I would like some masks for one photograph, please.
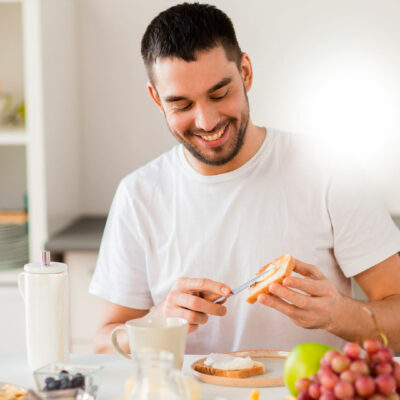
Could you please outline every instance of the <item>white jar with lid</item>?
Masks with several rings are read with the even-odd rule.
[[[26,338],[28,363],[31,369],[37,369],[51,362],[68,362],[69,354],[69,316],[68,271],[66,263],[50,262],[50,253],[46,250],[42,255],[42,262],[26,264],[22,273],[18,276],[18,286],[25,303]]]

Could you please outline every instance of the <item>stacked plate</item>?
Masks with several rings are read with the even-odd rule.
[[[0,224],[0,270],[23,267],[28,261],[28,245],[27,226],[26,222],[21,224]]]

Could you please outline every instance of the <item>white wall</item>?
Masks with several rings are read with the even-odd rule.
[[[84,156],[82,149],[82,132],[80,116],[80,86],[79,50],[79,37],[80,29],[77,5],[80,0],[42,0],[41,15],[43,82],[43,105],[44,113],[43,128],[46,135],[45,142],[46,146],[45,157],[46,171],[47,175],[46,180],[48,231],[50,236],[64,227],[79,216],[83,205],[83,197],[82,190],[83,184],[82,171],[84,167],[82,160]],[[91,148],[87,147],[87,152],[91,153]]]
[[[162,115],[153,106],[147,94],[145,73],[140,54],[140,43],[141,37],[149,21],[160,9],[174,2],[139,2],[128,0],[85,0],[80,3],[81,26],[82,100],[84,143],[84,157],[83,161],[84,179],[84,212],[88,214],[107,214],[111,200],[119,180],[125,175],[172,146],[174,142],[165,126]]]
[[[210,2],[222,8],[233,20],[241,46],[252,58],[255,75],[254,85],[249,97],[253,121],[260,124],[324,137],[349,150],[363,163],[372,181],[378,188],[389,210],[394,214],[400,214],[400,94],[400,4],[397,0],[268,0],[261,1],[219,0]],[[177,2],[164,0],[141,2],[129,0],[81,0],[79,4],[80,26],[81,92],[83,127],[84,212],[91,214],[107,213],[116,186],[121,177],[168,149],[174,142],[166,127],[162,117],[150,100],[146,91],[146,78],[140,55],[140,40],[147,25],[156,14]]]

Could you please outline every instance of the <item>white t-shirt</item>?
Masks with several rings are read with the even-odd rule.
[[[116,304],[137,309],[147,309],[162,302],[179,277],[202,277],[225,283],[233,288],[252,278],[261,267],[286,252],[303,261],[318,266],[343,295],[351,296],[351,284],[348,278],[357,274],[393,255],[400,249],[400,234],[383,206],[357,177],[350,174],[341,161],[333,160],[329,153],[308,137],[268,129],[266,138],[257,153],[239,169],[219,175],[205,176],[195,171],[187,161],[181,144],[130,174],[121,181],[112,204],[101,245],[97,266],[90,287],[90,292]],[[308,330],[298,327],[285,315],[257,303],[252,306],[244,300],[247,293],[242,293],[227,300],[227,314],[223,317],[210,316],[208,322],[195,332],[188,335],[187,353],[204,354],[249,349],[289,349],[302,342],[315,341],[341,347],[343,342],[332,334],[321,330]]]

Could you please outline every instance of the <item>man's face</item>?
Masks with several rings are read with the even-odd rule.
[[[206,165],[215,166],[223,165],[233,160],[243,146],[249,118],[249,109],[243,72],[239,71],[235,62],[229,61],[223,48],[219,46],[208,51],[196,53],[197,61],[187,62],[177,58],[165,58],[153,64],[153,77],[155,88],[150,85],[149,90],[155,100],[164,113],[168,127],[179,142],[181,142],[195,159]]]

